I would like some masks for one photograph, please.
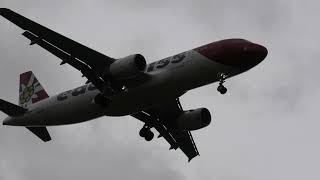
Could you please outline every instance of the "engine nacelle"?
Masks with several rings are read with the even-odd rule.
[[[189,131],[196,130],[200,129],[209,125],[211,121],[211,115],[208,109],[204,108],[201,108],[193,110],[185,111],[176,119],[176,123],[177,129],[182,130]]]
[[[144,57],[140,54],[135,54],[117,60],[113,63],[110,66],[110,72],[111,76],[117,80],[122,80],[133,79],[142,74],[143,74],[144,71],[146,67],[146,61]]]

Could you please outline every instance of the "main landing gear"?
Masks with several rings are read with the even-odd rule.
[[[228,78],[226,77],[228,76],[223,73],[219,73],[218,75],[219,81],[219,85],[217,89],[217,92],[218,90],[221,94],[225,94],[227,92],[227,88],[222,84],[224,83],[226,78]]]
[[[141,137],[145,138],[146,141],[151,141],[153,139],[154,135],[154,133],[149,129],[151,128],[145,125],[140,131],[139,134]]]

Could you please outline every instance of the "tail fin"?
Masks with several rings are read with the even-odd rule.
[[[37,79],[34,75],[32,71],[30,71],[20,74],[19,96],[19,105],[25,108],[26,108],[32,104],[36,103],[36,102],[40,101],[49,97],[48,95]]]
[[[47,98],[49,97],[47,93],[42,86],[35,76],[32,71],[29,71],[24,73],[20,74],[19,95],[19,105],[25,108],[26,108],[32,104]],[[46,142],[51,140],[51,138],[48,131],[46,127],[25,127],[42,140]]]

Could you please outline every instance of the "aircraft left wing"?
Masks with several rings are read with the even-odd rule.
[[[151,110],[144,111],[130,115],[140,120],[148,125],[148,126],[153,127],[160,133],[159,137],[163,137],[171,145],[170,149],[175,149],[180,148],[185,155],[187,156],[189,161],[190,161],[195,157],[199,155],[199,153],[193,139],[192,135],[190,131],[181,131],[170,128],[172,127],[170,123],[174,122],[174,118],[175,119],[183,112],[182,108],[178,99],[176,101]]]
[[[4,8],[0,8],[0,15],[7,19],[21,28],[26,31],[22,34],[26,37],[31,40],[30,45],[35,44],[39,45],[51,53],[62,59],[62,64],[67,63],[81,71],[84,76],[90,81],[100,90],[102,90],[100,86],[104,85],[105,81],[101,78],[104,76],[104,70],[112,64],[115,60],[79,43],[74,41],[31,20],[9,9]]]

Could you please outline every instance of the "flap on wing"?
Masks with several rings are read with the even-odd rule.
[[[88,80],[94,84],[101,92],[102,90],[104,85],[104,81],[102,79],[95,75],[94,71],[87,65],[61,50],[42,39],[27,31],[25,31],[22,35],[29,39],[34,43],[37,44],[62,60],[62,64],[67,63],[69,64],[80,71],[84,76],[88,78]]]
[[[109,66],[114,60],[114,59],[104,55],[94,50],[83,45],[53,31],[27,18],[20,15],[9,9],[4,8],[0,8],[0,14],[7,19],[21,28],[30,32],[38,37],[38,39],[43,39],[62,50],[70,55],[79,59],[83,62],[88,65],[98,73],[102,74],[105,67]],[[32,44],[36,43],[36,40],[30,42]]]
[[[148,126],[153,127],[160,133],[160,135],[164,137],[171,146],[171,148],[176,149],[178,146],[188,158],[189,162],[195,157],[199,155],[199,153],[195,144],[192,136],[190,131],[180,131],[169,129],[166,126],[170,126],[170,122],[173,122],[173,119],[177,118],[181,113],[183,111],[180,103],[177,98],[176,101],[157,108],[158,109],[149,110],[145,112],[141,112],[131,115],[140,120],[148,125]]]
[[[132,114],[131,116],[136,118],[149,125],[152,127],[156,127],[154,128],[159,132],[161,136],[165,138],[166,140],[170,145],[171,146],[170,149],[177,149],[178,147],[178,145],[174,138],[171,135],[164,125],[162,124],[157,120],[155,119],[154,121],[152,117],[144,112],[138,112],[140,113]]]
[[[190,131],[174,131],[176,132],[171,132],[172,135],[178,143],[181,150],[187,155],[189,163],[194,157],[195,157],[199,155],[199,153],[195,144],[192,136]]]

